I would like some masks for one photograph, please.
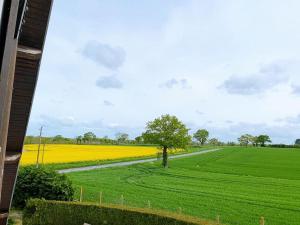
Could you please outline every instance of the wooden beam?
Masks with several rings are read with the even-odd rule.
[[[38,49],[33,48],[25,46],[19,45],[17,49],[17,57],[31,60],[38,60],[40,59],[42,55],[42,51]]]
[[[4,219],[8,218],[9,214],[8,212],[1,212],[0,215],[0,219]]]
[[[10,154],[12,153],[8,154],[7,154],[5,158],[5,164],[13,164],[17,163],[20,159],[21,157],[21,153],[16,153]]]

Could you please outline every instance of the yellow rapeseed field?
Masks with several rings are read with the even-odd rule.
[[[85,145],[53,144],[45,145],[44,162],[45,164],[54,163],[65,163],[85,161],[104,160],[126,158],[132,157],[149,156],[153,156],[157,154],[158,150],[156,147],[136,146],[119,146]],[[35,145],[25,145],[23,154],[21,160],[21,165],[28,165],[36,163],[38,145],[34,144]],[[42,160],[42,154],[43,146],[41,146],[40,157],[40,163]]]

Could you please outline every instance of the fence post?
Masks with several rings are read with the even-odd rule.
[[[260,220],[260,225],[265,225],[265,221],[264,217],[261,217]]]
[[[121,204],[123,207],[124,201],[124,197],[122,193],[121,198]]]
[[[182,214],[182,208],[180,207],[178,208],[179,214]]]
[[[81,185],[80,192],[80,202],[82,202],[83,198],[83,189]]]
[[[220,217],[221,216],[217,215],[216,220],[217,224],[220,224]]]
[[[99,200],[99,204],[101,207],[102,201],[102,191],[100,193]]]

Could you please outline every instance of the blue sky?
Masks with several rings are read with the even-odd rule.
[[[140,1],[92,0],[86,1],[80,0],[69,2],[57,0],[54,4],[41,68],[40,76],[28,130],[28,134],[37,135],[39,126],[45,125],[45,135],[49,136],[58,134],[73,137],[91,130],[99,136],[113,136],[119,132],[128,132],[132,138],[140,134],[144,129],[146,122],[166,113],[175,115],[188,125],[192,132],[199,128],[207,128],[213,136],[225,141],[235,141],[240,134],[245,133],[253,134],[268,133],[276,143],[293,143],[296,138],[300,138],[300,44],[300,30],[299,1],[278,1],[274,0],[246,1],[197,0],[175,1],[147,0]]]

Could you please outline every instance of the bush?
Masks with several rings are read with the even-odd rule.
[[[65,175],[59,174],[53,170],[47,169],[43,167],[38,168],[32,167],[25,167],[20,169],[17,180],[15,190],[13,201],[13,206],[19,208],[23,208],[25,205],[27,200],[31,198],[42,198],[50,200],[59,200],[68,201],[73,200],[74,190],[72,186],[71,182]]]
[[[114,225],[185,225],[214,225],[214,222],[210,222],[187,216],[146,209],[130,208],[122,206],[103,205],[99,206],[92,204],[84,204],[72,202],[62,202],[39,200],[34,199],[29,201],[24,211],[23,218],[23,225],[81,225],[85,223],[96,225],[101,225],[105,224]]]

